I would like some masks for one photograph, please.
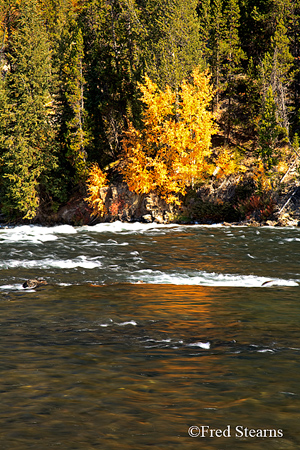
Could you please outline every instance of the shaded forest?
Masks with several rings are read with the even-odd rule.
[[[55,212],[73,196],[86,196],[87,180],[99,173],[100,187],[103,173],[109,181],[130,180],[137,169],[125,163],[127,158],[132,162],[133,143],[128,154],[128,142],[135,142],[141,149],[142,141],[133,136],[154,134],[153,128],[145,134],[146,119],[151,103],[145,101],[148,86],[155,86],[156,93],[173,92],[172,108],[165,115],[169,125],[172,116],[175,125],[184,121],[184,86],[192,86],[196,71],[203,73],[210,84],[207,109],[213,118],[215,125],[208,125],[211,135],[206,142],[211,151],[193,160],[195,164],[207,165],[206,175],[199,178],[195,171],[184,185],[191,189],[213,177],[238,173],[241,180],[246,172],[252,171],[257,190],[267,186],[271,190],[277,189],[279,182],[291,168],[297,168],[299,157],[300,107],[299,89],[300,67],[300,0],[165,0],[0,0],[0,205],[2,213],[9,219],[35,219],[41,209]],[[179,164],[192,165],[191,158],[184,158],[191,149],[189,142],[181,152],[181,158],[170,162],[172,145],[167,140],[162,150],[169,155],[163,160],[158,158],[162,140],[158,137],[154,145],[151,140],[143,157],[147,164],[140,169],[145,175],[157,164],[164,173],[164,180],[172,178],[171,172],[180,173]],[[189,126],[190,135],[197,136],[198,129]],[[159,189],[159,182],[155,181],[148,189]],[[177,180],[173,192],[179,192]],[[198,121],[200,112],[193,112]]]

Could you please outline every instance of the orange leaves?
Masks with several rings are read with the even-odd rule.
[[[212,114],[208,109],[213,93],[208,75],[196,69],[191,76],[191,81],[183,81],[177,92],[173,90],[168,86],[162,91],[146,76],[144,83],[140,85],[144,107],[144,111],[142,119],[143,125],[141,129],[137,129],[129,122],[128,129],[124,134],[122,143],[123,147],[123,160],[119,169],[128,185],[129,189],[139,194],[146,194],[154,190],[169,203],[180,204],[179,195],[185,195],[186,187],[193,184],[197,180],[206,178],[211,170],[209,159],[211,152],[211,136],[215,131]],[[88,183],[89,196],[87,200],[97,215],[102,215],[104,211],[104,206],[99,193],[99,189],[107,184],[105,176],[97,166],[93,166]]]
[[[212,114],[208,109],[213,94],[208,75],[196,69],[193,73],[191,82],[183,81],[177,93],[167,86],[164,91],[158,89],[157,85],[147,77],[140,88],[145,109],[143,117],[143,129],[138,131],[130,124],[123,140],[125,163],[121,170],[130,189],[140,193],[147,193],[155,189],[168,202],[179,203],[176,194],[184,194],[187,186],[192,184],[195,180],[206,176],[208,165],[205,161],[211,152],[210,147],[212,133],[215,131]]]
[[[99,193],[100,189],[107,186],[107,179],[105,174],[100,169],[96,163],[91,168],[89,173],[89,177],[87,183],[88,197],[84,200],[86,200],[93,211],[93,215],[97,216],[101,216],[105,213],[105,209],[103,201]]]
[[[246,171],[247,170],[244,166],[239,164],[236,159],[235,155],[229,150],[226,148],[222,148],[221,151],[213,163],[217,166],[216,167],[213,174],[214,175],[218,178],[222,178],[222,177],[230,175],[234,173],[239,172],[241,173]]]

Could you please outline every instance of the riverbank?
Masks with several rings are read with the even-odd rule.
[[[188,191],[186,196],[181,199],[181,206],[170,205],[156,193],[138,194],[129,190],[127,184],[123,183],[114,184],[99,190],[99,195],[105,207],[105,213],[100,217],[95,217],[83,194],[77,194],[72,197],[67,204],[63,205],[55,212],[50,208],[42,207],[33,221],[20,221],[11,223],[2,215],[0,219],[1,224],[14,225],[22,223],[31,223],[45,225],[67,224],[72,225],[93,225],[99,223],[116,221],[167,224],[171,223],[188,224],[208,224],[219,223],[229,226],[247,225],[252,226],[300,226],[300,186],[293,180],[283,186],[278,191],[259,194],[254,191],[250,178],[240,185],[234,178],[224,181],[213,180],[193,190]]]
[[[74,197],[54,214],[40,214],[36,222],[43,224],[53,224],[90,225],[98,223],[119,221],[124,222],[136,222],[165,224],[170,223],[193,224],[203,224],[222,223],[226,225],[273,226],[300,226],[300,187],[294,183],[287,185],[279,192],[260,195],[251,192],[251,186],[247,183],[238,186],[228,179],[227,183],[212,182],[187,193],[186,197],[182,198],[182,204],[178,206],[168,204],[160,197],[154,193],[140,195],[130,191],[124,182],[100,189],[99,194],[105,206],[105,212],[102,217],[94,217],[87,203],[82,196]]]

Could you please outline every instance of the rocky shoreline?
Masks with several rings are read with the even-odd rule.
[[[92,225],[97,223],[118,221],[168,224],[168,223],[191,224],[212,224],[219,223],[225,226],[273,226],[280,227],[291,226],[296,227],[300,226],[300,187],[294,185],[289,187],[284,193],[274,195],[274,200],[273,210],[269,217],[264,217],[259,207],[249,211],[246,217],[239,217],[241,214],[234,202],[237,195],[235,185],[229,181],[226,185],[218,186],[214,184],[206,185],[191,193],[182,199],[182,204],[179,208],[168,204],[155,193],[143,194],[137,194],[129,190],[124,182],[100,189],[99,194],[105,206],[105,214],[101,217],[95,217],[82,195],[75,196],[65,205],[59,208],[58,212],[40,211],[36,219],[29,222],[8,223],[2,215],[0,221],[4,225],[17,225],[23,223],[30,223],[50,226],[58,224],[83,225]]]
[[[294,184],[288,187],[280,194],[274,195],[274,200],[273,210],[269,217],[264,217],[259,209],[254,207],[246,217],[239,217],[240,213],[234,203],[237,193],[237,186],[229,180],[226,185],[222,184],[218,186],[214,183],[204,186],[189,194],[184,198],[180,207],[169,205],[155,193],[145,194],[137,194],[129,190],[124,182],[100,189],[99,194],[105,206],[105,214],[101,217],[94,217],[85,200],[81,197],[74,199],[59,209],[57,213],[51,216],[50,223],[65,223],[74,225],[91,224],[116,221],[129,222],[160,223],[204,224],[221,223],[227,226],[276,226],[280,227],[289,226],[300,226],[300,187]],[[40,222],[49,222],[49,217],[41,217]]]

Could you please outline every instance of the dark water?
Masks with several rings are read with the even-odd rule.
[[[90,227],[19,227],[0,230],[0,450],[50,449],[160,450],[299,449],[300,397],[300,266],[300,230],[291,228],[239,228],[166,226],[156,227],[115,223]],[[42,277],[49,283],[35,290],[22,289],[22,284],[27,278]]]

